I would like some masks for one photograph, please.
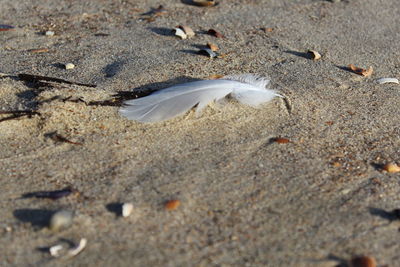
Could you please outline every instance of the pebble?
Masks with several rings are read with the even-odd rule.
[[[68,228],[72,223],[73,219],[73,212],[66,210],[60,210],[53,214],[53,215],[50,220],[49,227],[52,231],[58,231],[62,229]]]
[[[72,63],[69,63],[65,64],[65,69],[68,69],[66,70],[70,69],[74,69],[75,67],[76,66]]]

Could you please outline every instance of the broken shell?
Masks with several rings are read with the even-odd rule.
[[[70,69],[74,69],[75,67],[75,65],[71,63],[67,63],[65,66],[65,69],[68,69],[66,70]]]
[[[213,6],[217,3],[213,0],[194,0],[192,1],[193,3],[194,4],[198,6]]]
[[[209,56],[209,58],[213,58],[217,57],[217,54],[215,52],[208,48],[204,49],[199,50],[199,53],[205,55]]]
[[[213,51],[214,52],[220,49],[219,48],[217,45],[216,45],[212,43],[207,43],[207,47]]]
[[[372,75],[373,71],[373,69],[371,65],[368,69],[366,69],[360,68],[353,65],[354,64],[349,64],[349,66],[348,66],[350,70],[351,70],[355,73],[359,75],[361,75],[367,77]]]
[[[174,29],[175,33],[174,34],[182,39],[187,39],[187,36],[185,32],[180,28],[176,28]]]
[[[56,245],[49,248],[49,253],[52,254],[50,255],[54,257],[58,257],[60,256],[59,251],[61,251],[63,248],[63,246],[59,244],[60,245]]]
[[[317,60],[321,59],[321,54],[318,52],[314,50],[308,50],[308,54],[310,54],[311,58],[316,61]]]
[[[218,38],[225,38],[225,36],[219,32],[217,32],[217,31],[213,29],[209,29],[207,32],[207,34],[211,35]]]
[[[187,38],[191,38],[195,36],[195,32],[188,26],[184,25],[180,25],[176,27],[180,29],[186,34]]]
[[[168,211],[176,210],[180,205],[180,201],[178,200],[170,200],[169,202],[168,200],[165,204],[165,209]]]
[[[53,214],[53,215],[50,220],[49,227],[52,231],[58,231],[62,229],[64,229],[68,227],[72,224],[73,218],[73,213],[70,211],[64,210],[60,210]]]
[[[82,252],[85,247],[86,247],[87,243],[87,239],[83,238],[82,238],[79,243],[78,246],[77,246],[73,248],[68,251],[68,255],[69,257],[73,257],[77,255],[81,252]]]
[[[377,80],[377,83],[381,84],[392,83],[399,84],[399,80],[395,78],[381,78]]]
[[[376,261],[373,257],[365,256],[358,256],[360,257],[356,257],[350,260],[350,262],[349,266],[352,267],[375,267],[377,266]]]
[[[55,35],[54,31],[46,31],[45,34],[47,36],[54,36]]]
[[[400,172],[400,166],[399,166],[395,163],[388,163],[383,166],[383,170],[387,171],[389,173],[395,173]]]
[[[283,144],[290,143],[290,140],[286,138],[280,137],[275,137],[277,138],[272,138],[271,141],[272,142],[280,144]]]
[[[131,203],[124,203],[122,206],[122,215],[123,217],[127,217],[132,213],[133,209],[133,204]]]

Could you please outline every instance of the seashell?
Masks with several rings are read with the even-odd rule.
[[[388,163],[383,166],[383,170],[387,171],[389,173],[395,173],[400,172],[400,166],[399,166],[395,163]]]
[[[216,4],[215,0],[194,0],[192,1],[193,3],[194,4],[198,6],[214,6]]]
[[[165,209],[168,211],[176,210],[180,205],[180,201],[178,200],[170,200],[165,203]]]
[[[281,144],[285,144],[290,143],[290,140],[288,138],[278,137],[274,137],[276,138],[272,138],[271,137],[270,142]]]
[[[66,64],[65,65],[65,69],[69,70],[70,69],[74,69],[75,67],[76,66],[72,63],[68,63]]]
[[[61,251],[63,248],[63,246],[59,244],[60,245],[56,245],[49,248],[49,252],[51,256],[55,257],[59,257],[60,256],[59,251]]]
[[[320,59],[321,59],[321,54],[318,52],[314,50],[308,50],[308,54],[310,55],[312,59],[316,61]]]
[[[381,84],[392,83],[399,84],[399,80],[395,78],[381,78],[377,80],[377,83]]]
[[[180,29],[186,34],[187,38],[191,38],[195,36],[195,32],[188,26],[184,25],[180,25],[176,27]]]
[[[207,32],[207,34],[211,35],[218,38],[225,38],[225,36],[219,32],[218,32],[214,29],[209,29]]]
[[[207,47],[213,51],[214,52],[219,50],[219,47],[216,45],[212,43],[207,43]]]
[[[373,257],[367,256],[358,256],[360,257],[355,257],[352,259],[350,261],[349,267],[376,267],[377,265],[376,261]]]
[[[54,36],[55,35],[54,31],[46,31],[45,34],[47,36]]]
[[[371,65],[368,69],[366,69],[360,68],[353,65],[354,64],[349,64],[349,66],[348,66],[350,70],[357,74],[367,77],[372,75],[373,71],[373,69]]]
[[[187,39],[187,35],[186,34],[182,29],[177,27],[177,28],[174,29],[175,33],[174,34],[182,39]]]
[[[85,247],[86,247],[87,243],[87,239],[83,238],[82,238],[79,243],[78,246],[75,247],[69,250],[67,255],[70,257],[73,257],[77,255],[81,252],[82,252]]]
[[[71,211],[65,210],[60,210],[53,214],[53,215],[50,220],[49,227],[52,231],[58,231],[62,229],[68,228],[72,223],[73,219],[73,214]]]
[[[204,48],[206,49],[202,49],[198,52],[203,55],[209,56],[209,58],[213,58],[217,57],[217,54],[215,52],[208,48]]]
[[[132,203],[124,203],[122,206],[122,216],[124,217],[128,217],[132,212],[134,207]]]

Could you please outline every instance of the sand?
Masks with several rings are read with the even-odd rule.
[[[16,1],[4,0],[0,6],[2,24],[15,26],[13,30],[0,32],[1,48],[0,111],[31,110],[38,113],[7,120],[12,114],[0,114],[0,266],[326,266],[336,266],[357,255],[368,255],[375,258],[380,266],[395,266],[399,261],[398,229],[400,225],[392,211],[400,206],[399,173],[390,174],[380,168],[381,164],[399,161],[400,86],[395,84],[378,85],[375,80],[382,77],[399,77],[400,59],[400,23],[398,1],[352,0],[338,2],[305,0],[221,1],[216,7],[204,8],[188,5],[186,1]],[[127,120],[118,114],[118,106],[112,105],[113,95],[121,91],[154,90],[178,83],[217,75],[255,73],[271,78],[271,87],[287,97],[287,103],[278,98],[256,110],[231,101],[224,106],[210,105],[199,118],[193,112],[166,122],[143,124]],[[88,240],[87,246],[78,256],[68,259],[50,257],[47,247],[57,244],[78,243],[82,237]],[[72,210],[75,215],[72,227],[53,233],[47,226],[50,213],[60,209]],[[98,86],[91,87],[55,82],[45,85],[25,81],[16,76],[22,73],[47,76]],[[71,186],[75,193],[57,200],[20,197],[29,192],[59,190]],[[216,43],[225,57],[212,60],[195,52],[208,42]],[[194,38],[182,40],[170,34],[170,29],[180,24],[188,25],[198,33]],[[348,64],[375,69],[371,77],[363,77],[344,69]],[[118,217],[115,207],[124,202],[134,203],[132,215],[126,218]],[[163,4],[167,12],[150,19],[141,15]],[[165,211],[164,202],[177,198],[181,204],[175,211]],[[319,51],[323,57],[318,61],[310,60],[305,53],[309,48]],[[212,27],[227,37],[219,38],[199,33]],[[283,144],[271,142],[274,137],[285,137],[291,142]],[[46,48],[49,52],[37,53],[28,50]],[[55,36],[44,36],[46,30],[54,30]],[[70,70],[63,68],[68,62],[76,67]]]

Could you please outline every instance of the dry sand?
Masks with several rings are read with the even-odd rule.
[[[34,110],[40,114],[5,121],[12,114],[0,115],[0,266],[9,266],[334,266],[356,255],[369,255],[376,258],[379,266],[396,266],[399,261],[399,223],[390,211],[400,207],[399,174],[389,174],[379,169],[379,164],[399,161],[400,86],[391,84],[377,85],[376,78],[400,76],[400,20],[398,0],[346,0],[336,3],[312,0],[248,0],[220,1],[217,7],[200,8],[178,1],[19,1],[3,0],[0,6],[1,24],[14,25],[14,30],[0,32],[1,72],[6,74],[0,78],[0,110]],[[117,106],[87,105],[96,101],[110,100],[115,93],[135,89],[157,89],[192,79],[205,79],[213,74],[257,73],[271,78],[273,87],[289,98],[291,109],[279,98],[257,110],[232,102],[224,106],[209,106],[199,119],[193,113],[162,123],[142,124],[119,117]],[[66,239],[75,242],[87,237],[88,245],[82,253],[69,260],[51,258],[45,248]],[[49,214],[58,208],[75,211],[74,225],[55,234],[46,227]],[[203,34],[184,41],[170,35],[169,30],[179,24],[188,25],[198,32],[212,27],[227,36],[223,40]],[[97,88],[59,83],[44,86],[22,80],[15,76],[21,73],[44,75],[82,83],[97,84]],[[61,189],[71,185],[77,192],[59,200],[20,198],[23,194],[36,191]],[[211,60],[194,52],[209,41],[218,44],[227,57]],[[363,67],[373,66],[375,70],[371,77],[363,77],[342,69],[350,63]],[[117,217],[113,211],[116,203],[133,202],[134,210],[129,218]],[[168,11],[149,23],[140,15],[163,4]],[[163,202],[179,198],[181,205],[176,211],[165,211]],[[313,61],[303,56],[308,49],[315,49],[324,56],[320,61]],[[270,143],[271,137],[287,137],[292,142],[285,144]],[[55,133],[81,145],[57,141],[50,134]],[[31,53],[28,49],[48,48],[48,53]],[[75,63],[75,69],[65,70],[62,64]],[[54,30],[55,36],[42,35],[45,30]],[[273,28],[271,33],[260,28]]]

